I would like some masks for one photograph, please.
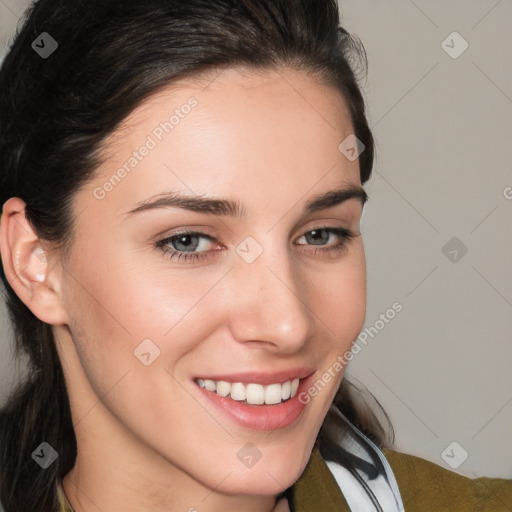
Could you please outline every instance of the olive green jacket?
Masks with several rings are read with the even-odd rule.
[[[422,458],[390,450],[382,450],[396,478],[404,506],[406,512],[512,512],[512,479],[503,479],[482,477],[474,479],[467,478]],[[318,452],[314,451],[304,472],[294,486],[293,498],[296,512],[349,512],[350,509],[327,465]]]
[[[512,480],[482,477],[474,479],[467,478],[421,458],[390,450],[383,450],[395,476],[406,512],[512,512]],[[334,477],[319,452],[315,448],[304,472],[293,487],[293,505],[295,512],[350,512],[350,509],[338,486]],[[67,503],[59,488],[61,503],[61,512],[73,512]]]

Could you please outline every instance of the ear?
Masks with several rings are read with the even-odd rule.
[[[67,317],[61,303],[61,284],[60,265],[53,265],[54,268],[50,269],[48,260],[50,255],[44,248],[41,240],[39,239],[25,216],[25,202],[17,197],[12,197],[4,203],[0,224],[0,252],[6,277],[11,286],[18,296],[37,318],[48,324],[57,325],[67,324]]]

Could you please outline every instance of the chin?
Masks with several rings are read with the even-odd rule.
[[[261,473],[255,473],[249,472],[243,476],[231,476],[225,481],[226,486],[222,485],[217,489],[227,494],[240,495],[270,496],[279,494],[295,483],[296,478],[291,478],[289,474],[275,474],[270,471],[268,472],[264,471]]]
[[[264,456],[251,467],[247,468],[238,463],[236,468],[223,467],[222,471],[218,471],[213,475],[208,475],[208,481],[203,482],[209,487],[216,488],[226,494],[261,495],[276,495],[285,490],[296,482],[303,472],[310,457],[310,451],[301,453],[288,450],[278,454],[274,453]],[[219,473],[226,475],[231,472],[229,476],[219,487]],[[295,453],[294,457],[289,455]]]
[[[258,473],[247,472],[250,482],[251,487],[258,494],[276,494],[284,490],[294,484],[299,478],[305,469],[310,457],[311,450],[304,451],[297,449],[295,450],[291,449],[279,454],[272,455],[268,464],[261,467]]]

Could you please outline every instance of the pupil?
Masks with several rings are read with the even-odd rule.
[[[194,244],[192,244],[192,239],[196,236],[189,234],[182,234],[184,235],[179,235],[175,240],[173,244],[175,249],[179,251],[182,251],[189,248],[195,248]]]
[[[315,241],[321,241],[326,236],[322,237],[321,234],[324,230],[322,229],[320,230],[314,230],[310,232],[310,234],[311,238]]]

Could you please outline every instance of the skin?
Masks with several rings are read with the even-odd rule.
[[[337,147],[353,131],[343,98],[338,91],[301,72],[283,69],[276,71],[225,70],[213,80],[186,80],[158,92],[133,112],[106,142],[107,158],[90,182],[74,196],[75,235],[68,260],[38,237],[24,218],[24,201],[14,197],[5,203],[0,227],[2,257],[6,273],[17,294],[38,318],[52,325],[67,384],[78,445],[77,463],[62,481],[66,496],[77,512],[124,510],[130,512],[144,510],[216,512],[235,509],[254,512],[287,511],[286,501],[276,504],[276,495],[296,481],[307,465],[316,436],[342,379],[342,370],[308,403],[301,417],[289,426],[265,433],[237,425],[202,398],[192,378],[200,374],[275,370],[305,366],[313,367],[318,378],[349,348],[365,324],[366,279],[364,249],[359,230],[362,202],[355,198],[321,211],[306,215],[302,208],[312,196],[350,184],[361,185],[358,162],[346,159]],[[171,208],[150,210],[130,217],[123,214],[145,199],[167,190],[240,200],[248,215],[244,220]],[[103,200],[95,199],[94,189],[103,185],[173,110],[195,97],[197,105]],[[187,227],[213,236],[196,239],[208,256],[198,262],[172,259],[154,244]],[[343,227],[357,233],[339,253],[325,251],[339,240],[339,235],[326,233],[318,246],[306,233],[323,226]],[[235,252],[236,246],[249,235],[261,245],[263,253],[250,265]],[[161,355],[146,367],[134,355],[134,349],[147,337],[159,348]],[[236,456],[249,441],[261,452],[261,459],[248,469]],[[46,250],[46,262],[34,255],[41,249]]]

